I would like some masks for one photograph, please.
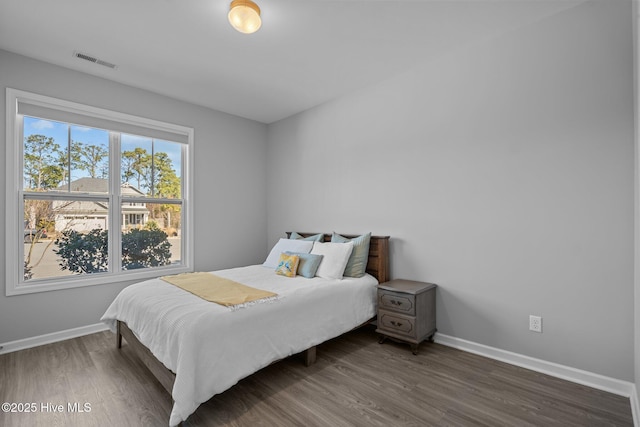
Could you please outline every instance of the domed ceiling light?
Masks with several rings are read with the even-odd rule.
[[[230,24],[238,31],[242,33],[249,34],[256,32],[261,26],[260,9],[257,4],[250,0],[233,0],[230,5],[230,10],[228,16]]]

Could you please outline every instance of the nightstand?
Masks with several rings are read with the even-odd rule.
[[[435,293],[437,285],[429,283],[399,279],[395,279],[378,285],[377,298],[378,302],[377,323],[376,331],[382,335],[379,342],[382,343],[389,338],[409,343],[414,355],[418,354],[418,345],[427,338],[431,340],[436,331]]]

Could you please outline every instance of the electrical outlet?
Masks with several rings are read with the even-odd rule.
[[[530,315],[529,318],[529,328],[530,330],[535,332],[542,333],[542,317],[538,316]]]

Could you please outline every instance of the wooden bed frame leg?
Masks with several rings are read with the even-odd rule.
[[[316,362],[316,348],[315,346],[308,349],[303,352],[305,366],[310,366]]]
[[[116,333],[117,347],[119,350],[122,346],[122,340],[121,329],[121,325],[120,321],[117,321],[117,328]]]

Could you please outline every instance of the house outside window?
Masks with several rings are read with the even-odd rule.
[[[7,262],[6,294],[11,295],[107,283],[191,271],[193,262],[192,215],[190,204],[193,129],[11,89],[7,89],[7,150],[6,242]]]

